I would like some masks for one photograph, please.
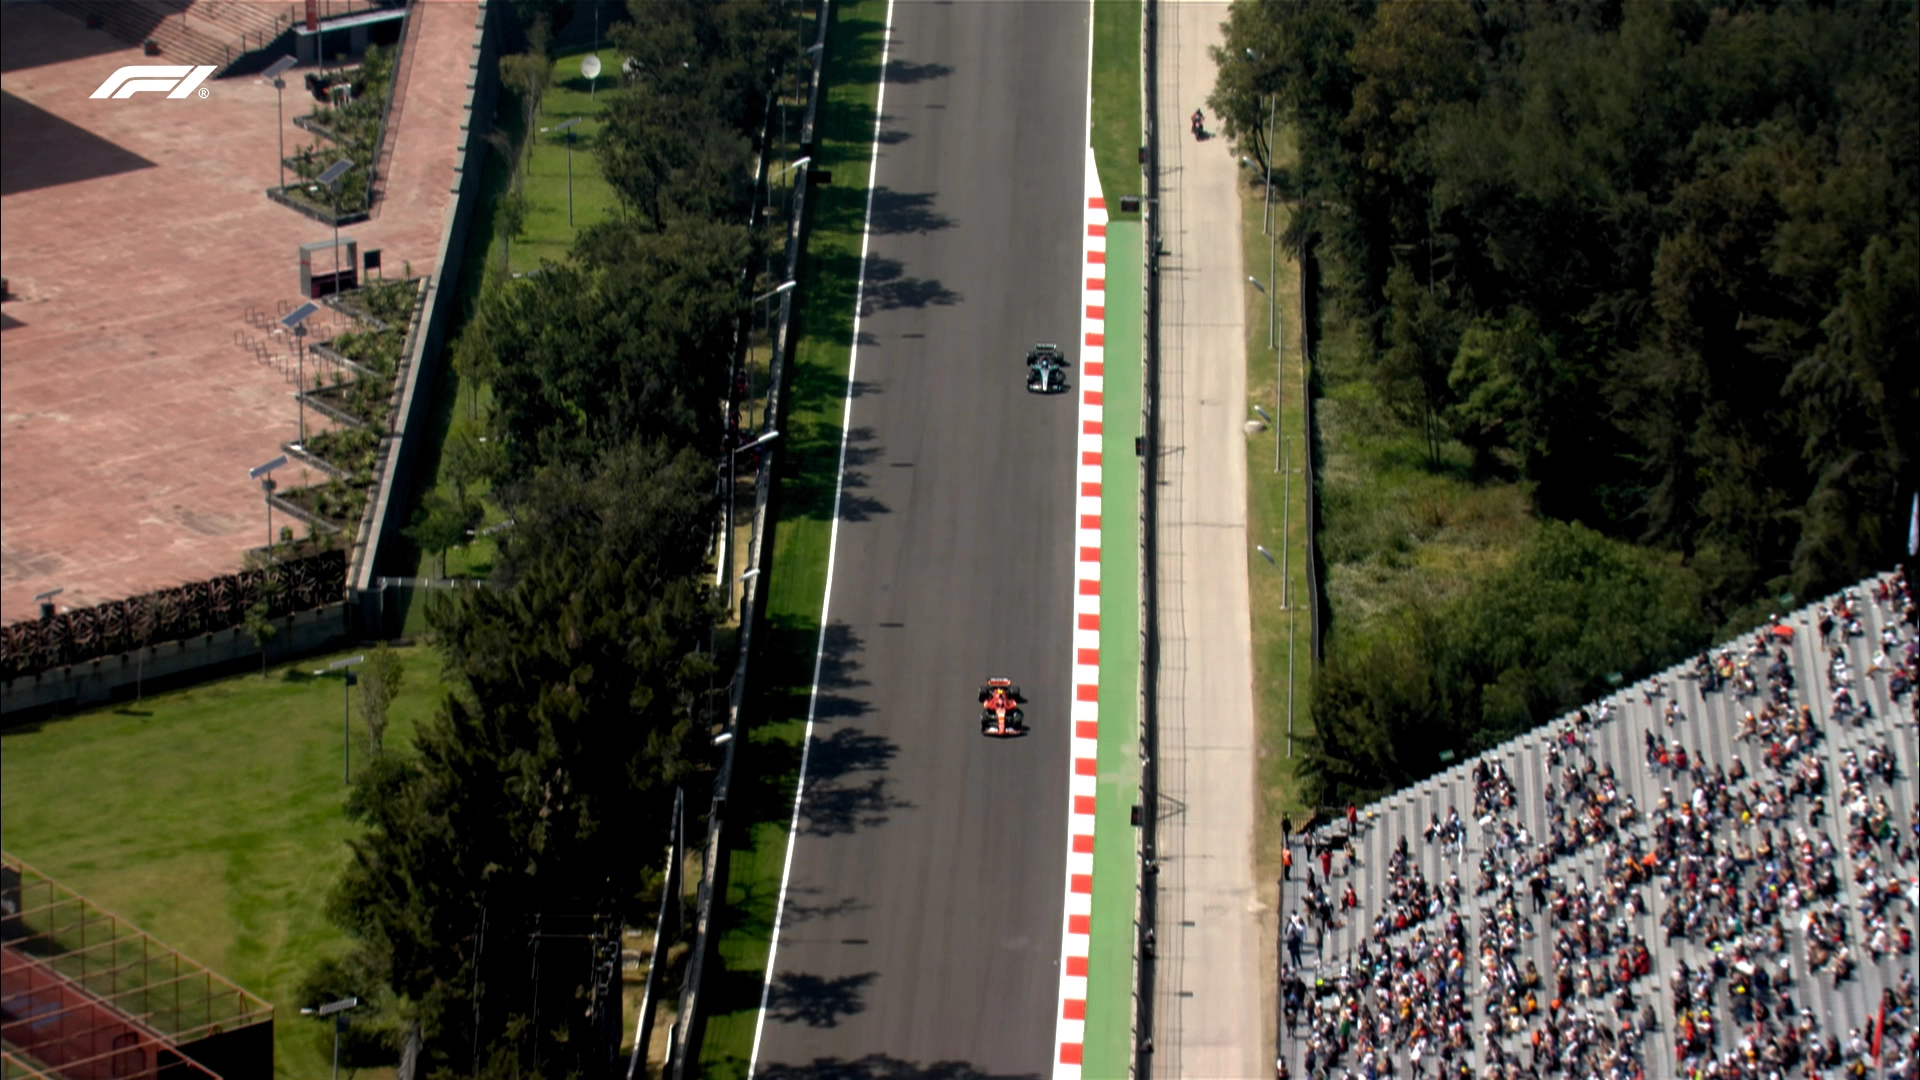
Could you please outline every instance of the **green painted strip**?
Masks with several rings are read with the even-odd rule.
[[[1128,1076],[1131,1045],[1136,857],[1131,808],[1139,799],[1138,702],[1139,685],[1139,482],[1141,463],[1135,452],[1135,437],[1141,434],[1142,368],[1141,307],[1142,226],[1137,220],[1108,223],[1102,459],[1101,546],[1100,717],[1089,979],[1083,1067],[1084,1080],[1114,1080]]]

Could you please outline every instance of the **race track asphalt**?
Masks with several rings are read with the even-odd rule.
[[[1062,343],[1077,374],[1089,6],[1078,3],[914,3],[895,5],[843,500],[816,725],[757,1075],[792,1080],[920,1074],[938,1064],[948,1080],[1045,1076],[1050,1072],[1062,918],[1069,735],[1077,392],[1042,398],[1024,391],[1024,350],[1038,339]],[[1024,688],[1032,734],[1016,741],[981,738],[975,692],[987,675],[1008,675]]]

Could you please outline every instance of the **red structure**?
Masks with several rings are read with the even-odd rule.
[[[43,1076],[82,1080],[272,1080],[272,1007],[10,856],[0,855],[0,1054],[4,1054],[7,1075]]]

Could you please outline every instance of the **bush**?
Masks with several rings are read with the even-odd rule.
[[[1442,750],[1467,755],[1486,750],[1611,689],[1608,675],[1634,680],[1682,658],[1707,642],[1711,627],[1702,610],[1699,580],[1674,560],[1645,552],[1576,524],[1549,522],[1543,525],[1511,563],[1475,582],[1458,601],[1432,608],[1415,608],[1402,622],[1331,653],[1314,681],[1315,736],[1308,745],[1302,766],[1310,803],[1335,804],[1366,800],[1418,781],[1439,769]]]

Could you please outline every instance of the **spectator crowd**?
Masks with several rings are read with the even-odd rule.
[[[1341,887],[1327,861],[1304,884],[1283,882],[1283,1053],[1276,1069],[1288,1080],[1474,1080],[1778,1080],[1843,1077],[1920,1080],[1913,925],[1920,908],[1920,817],[1914,796],[1914,684],[1920,681],[1920,636],[1912,587],[1901,569],[1830,599],[1798,621],[1776,617],[1744,643],[1700,654],[1689,672],[1579,712],[1517,753],[1506,747],[1474,760],[1450,788],[1471,798],[1472,815],[1430,809],[1417,846],[1396,835],[1378,874],[1361,879],[1364,855],[1350,847]],[[1638,776],[1617,775],[1609,749],[1642,747]],[[1395,799],[1445,799],[1412,791]]]

